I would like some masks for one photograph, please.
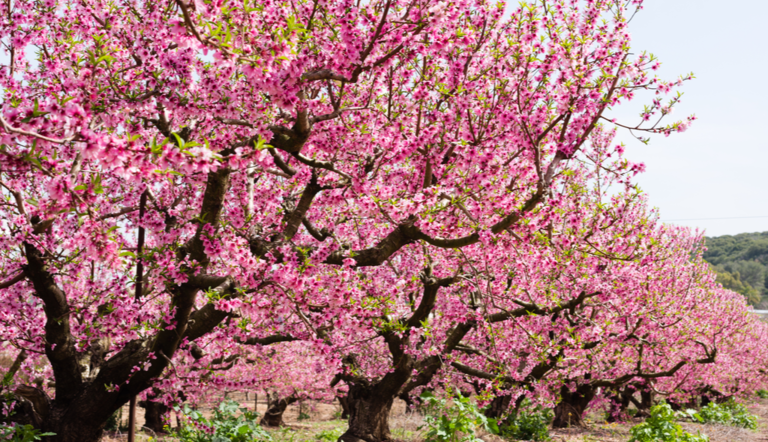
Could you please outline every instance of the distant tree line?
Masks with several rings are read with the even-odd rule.
[[[717,280],[726,288],[737,292],[745,296],[752,305],[768,307],[768,232],[748,233],[707,238],[706,244],[708,249],[704,254],[705,260],[712,264],[717,274]]]

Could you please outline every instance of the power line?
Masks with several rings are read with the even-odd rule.
[[[680,219],[664,220],[660,220],[664,222],[681,221],[688,221],[711,220],[720,220],[743,219],[767,218],[768,218],[768,216],[747,216],[745,217],[735,217],[713,218],[709,218],[687,219]]]

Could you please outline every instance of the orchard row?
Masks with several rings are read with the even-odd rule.
[[[256,0],[252,1],[20,0],[0,5],[0,38],[9,55],[0,72],[4,96],[0,120],[0,339],[4,352],[16,361],[5,375],[4,420],[31,424],[58,441],[97,442],[112,413],[136,396],[158,408],[203,400],[213,390],[270,390],[285,401],[341,397],[350,411],[346,442],[390,440],[387,418],[395,397],[411,401],[426,390],[472,392],[497,416],[515,409],[525,399],[556,407],[555,425],[576,424],[591,401],[612,400],[617,418],[633,400],[646,409],[653,393],[683,404],[695,397],[735,396],[765,386],[766,330],[740,295],[723,289],[701,257],[704,246],[701,234],[661,223],[632,179],[645,168],[626,159],[614,133],[627,129],[640,138],[683,132],[695,118],[666,122],[680,95],[668,95],[692,75],[666,82],[651,75],[659,61],[630,47],[628,21],[641,6],[639,0],[547,0],[518,5],[481,0]],[[642,93],[651,97],[637,123],[615,121],[610,112]]]

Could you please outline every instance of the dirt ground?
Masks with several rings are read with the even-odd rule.
[[[333,435],[338,436],[346,429],[346,422],[339,419],[342,410],[338,404],[306,403],[289,407],[284,416],[287,426],[280,429],[269,430],[275,442],[297,442],[326,440]],[[750,407],[750,411],[758,417],[758,431],[753,431],[718,425],[705,425],[681,422],[687,432],[706,434],[711,442],[768,442],[768,399],[757,399]],[[629,422],[621,424],[600,422],[593,416],[588,421],[588,428],[574,428],[550,431],[551,442],[627,442],[630,438],[629,429],[642,421]],[[424,440],[424,431],[418,428],[423,425],[422,417],[414,413],[407,413],[404,403],[398,401],[394,405],[390,419],[393,439],[406,442],[418,442]],[[138,432],[137,442],[148,442],[154,436],[161,442],[176,442],[174,438],[155,435],[144,430]],[[247,397],[241,393],[227,395],[251,410],[254,406],[253,394]],[[125,431],[105,436],[102,442],[124,442],[127,438]],[[478,435],[486,442],[505,442],[502,438],[488,434]],[[263,415],[266,410],[266,399],[261,395],[257,405],[257,412]],[[143,424],[143,409],[137,408],[137,423]],[[122,426],[127,428],[127,405],[122,412],[123,419]],[[211,406],[224,398],[220,396],[211,399]],[[175,427],[176,419],[172,413],[171,420]]]

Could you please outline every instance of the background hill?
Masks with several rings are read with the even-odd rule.
[[[768,232],[760,233],[745,233],[732,236],[728,235],[723,236],[706,238],[706,245],[708,250],[704,253],[705,260],[712,264],[718,275],[717,280],[725,287],[742,294],[747,297],[750,303],[761,308],[768,308]]]

